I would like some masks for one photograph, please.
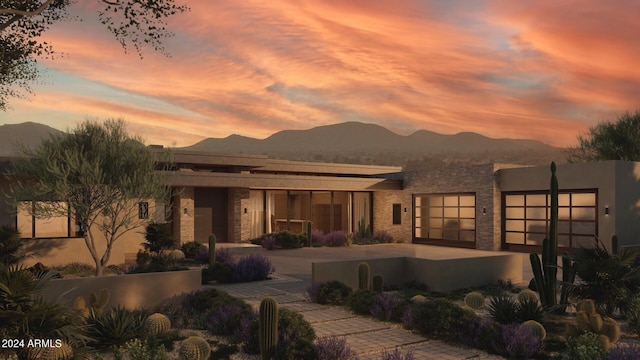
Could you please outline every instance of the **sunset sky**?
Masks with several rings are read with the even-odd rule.
[[[148,143],[186,146],[208,137],[224,137],[234,134],[263,138],[283,129],[302,129],[348,121],[374,122],[402,135],[421,129],[451,134],[470,130],[490,137],[531,138],[557,146],[575,145],[577,136],[599,121],[614,120],[621,112],[640,110],[640,0],[523,1],[503,0],[452,1],[366,0],[243,0],[175,0],[190,5],[191,11],[171,19],[170,28],[177,35],[164,43],[171,58],[144,48],[142,61],[135,52],[125,54],[117,41],[99,24],[91,1],[79,1],[72,9],[85,20],[59,23],[45,37],[63,57],[39,61],[48,71],[33,87],[36,94],[25,99],[10,99],[11,110],[0,112],[0,125],[33,121],[64,130],[87,118],[125,118],[131,131],[142,135]]]

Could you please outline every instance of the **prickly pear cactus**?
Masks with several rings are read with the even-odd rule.
[[[145,328],[148,333],[152,335],[157,335],[165,333],[171,328],[171,322],[169,318],[165,315],[160,313],[155,313],[150,315],[149,315],[145,321]]]
[[[92,310],[100,314],[107,304],[110,298],[110,294],[108,289],[104,288],[99,291],[97,295],[93,291],[89,296],[89,304]]]
[[[211,349],[209,344],[206,340],[201,337],[197,336],[192,336],[182,341],[179,351],[179,360],[209,360],[211,353]]]

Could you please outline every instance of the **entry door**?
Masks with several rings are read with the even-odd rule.
[[[196,188],[194,193],[195,217],[195,227],[194,232],[195,240],[202,243],[208,243],[208,237],[211,233],[215,234],[218,242],[228,242],[228,192],[226,188]]]

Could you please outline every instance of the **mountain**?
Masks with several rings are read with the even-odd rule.
[[[46,125],[30,122],[24,122],[26,123],[0,125],[0,156],[9,156],[13,154],[18,140],[28,147],[37,145],[45,138],[52,134],[62,133],[60,131]]]
[[[250,153],[265,154],[275,158],[294,160],[321,161],[403,166],[408,163],[426,159],[431,163],[434,159],[458,163],[505,162],[535,164],[545,164],[552,160],[563,162],[562,150],[534,140],[520,139],[499,139],[489,138],[473,132],[463,132],[453,135],[445,135],[421,129],[407,136],[395,134],[382,126],[357,122],[347,122],[338,124],[317,127],[306,130],[287,130],[278,132],[263,140],[234,135],[224,138],[209,138],[181,149],[222,153]]]

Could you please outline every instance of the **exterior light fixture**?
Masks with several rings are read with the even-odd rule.
[[[244,208],[244,214],[247,214],[248,210],[247,208]]]
[[[605,213],[604,211],[605,215],[607,215],[608,217],[609,213],[609,206],[605,206]]]
[[[482,210],[483,215],[486,215],[486,207],[483,207]]]

